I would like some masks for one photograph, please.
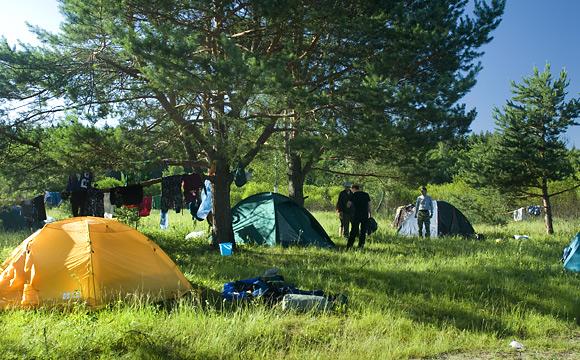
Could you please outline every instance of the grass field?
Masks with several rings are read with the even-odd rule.
[[[335,213],[313,213],[340,248],[334,251],[311,248],[279,248],[245,247],[229,258],[210,250],[205,239],[184,240],[189,232],[207,230],[207,223],[193,224],[187,215],[171,213],[169,230],[159,230],[159,213],[154,211],[151,216],[140,221],[137,228],[156,242],[175,262],[201,295],[163,306],[142,302],[116,303],[101,311],[89,312],[81,306],[68,311],[44,309],[31,311],[17,310],[0,313],[0,352],[3,359],[396,359],[574,359],[580,357],[580,276],[561,269],[561,253],[580,229],[580,222],[555,222],[556,235],[547,236],[541,220],[520,222],[497,228],[475,224],[476,232],[485,234],[486,240],[467,240],[460,238],[423,239],[398,236],[389,226],[392,219],[378,219],[379,231],[371,236],[364,251],[343,251],[346,241],[338,238],[338,220]],[[276,266],[288,282],[302,289],[346,294],[349,305],[326,313],[311,312],[303,314],[282,311],[281,306],[270,306],[257,302],[236,305],[222,301],[220,294],[224,282],[256,277]],[[26,233],[1,233],[0,249],[3,259],[26,237]],[[508,344],[516,340],[526,347],[522,350],[514,349]],[[514,240],[516,234],[529,236],[530,240]]]

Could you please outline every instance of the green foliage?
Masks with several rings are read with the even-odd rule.
[[[473,86],[480,67],[475,60],[481,55],[477,49],[492,40],[490,34],[499,24],[505,1],[475,2],[473,15],[466,15],[467,2],[452,0],[419,3],[351,1],[338,3],[332,2],[290,1],[273,4],[262,1],[236,2],[180,1],[146,2],[138,1],[64,0],[61,4],[64,20],[59,35],[36,30],[43,46],[14,50],[5,40],[0,45],[0,96],[3,112],[25,109],[0,124],[0,132],[15,127],[26,130],[58,123],[52,115],[67,110],[67,123],[56,126],[40,145],[41,155],[57,166],[60,176],[85,170],[126,169],[136,161],[165,159],[192,160],[206,166],[215,165],[220,196],[214,196],[215,239],[230,240],[232,231],[228,225],[229,193],[229,170],[233,159],[240,157],[247,166],[264,147],[286,145],[284,154],[294,161],[283,171],[293,175],[291,192],[296,198],[310,168],[324,152],[333,157],[362,159],[377,158],[386,166],[401,163],[403,175],[417,169],[424,156],[423,151],[442,139],[449,139],[466,132],[474,114],[455,104]],[[19,151],[40,153],[37,142],[19,136]],[[103,119],[115,119],[115,128],[93,126]],[[411,146],[418,155],[403,156],[399,149]],[[26,156],[28,168],[43,157]],[[272,134],[285,134],[283,139],[273,139]],[[4,192],[13,192],[11,184]]]
[[[474,189],[469,186],[466,181],[456,177],[452,183],[429,186],[429,193],[434,199],[446,201],[453,205],[463,213],[471,222],[498,225],[504,225],[513,218],[509,211],[514,209],[501,195],[499,191],[489,188],[480,188]]]
[[[517,197],[534,197],[542,200],[546,213],[546,229],[548,233],[553,233],[550,199],[549,182],[562,181],[574,174],[573,164],[563,141],[559,138],[569,126],[577,124],[574,120],[580,116],[580,99],[575,98],[566,101],[566,88],[569,84],[565,70],[561,71],[558,79],[553,79],[547,63],[543,74],[534,66],[533,76],[522,79],[523,84],[511,83],[513,96],[501,110],[494,108],[494,117],[499,128],[499,132],[493,136],[485,136],[478,139],[467,156],[466,179],[479,186],[490,186],[504,193]]]
[[[370,160],[381,166],[385,177],[404,178],[410,182],[418,179],[439,182],[451,179],[453,164],[450,157],[440,157],[437,175],[425,164],[429,163],[428,152],[442,142],[450,142],[468,132],[469,125],[475,117],[475,111],[466,111],[465,106],[457,104],[475,83],[475,78],[481,67],[474,60],[482,54],[475,50],[491,40],[490,33],[498,26],[505,3],[495,0],[491,4],[477,3],[473,18],[465,14],[466,2],[445,1],[441,2],[423,2],[420,6],[395,2],[384,7],[366,2],[356,2],[347,8],[362,17],[347,19],[338,32],[356,33],[358,40],[339,50],[357,52],[357,58],[366,60],[357,62],[342,81],[336,81],[328,88],[325,84],[323,101],[314,117],[302,114],[284,120],[284,127],[293,131],[283,134],[284,147],[288,161],[288,175],[295,178],[290,183],[320,184],[318,175],[311,176],[309,172],[312,165],[334,171],[335,161],[320,161],[320,159],[355,159],[358,165]],[[298,72],[302,76],[315,85],[314,73]],[[336,63],[338,72],[346,72],[344,64]],[[345,36],[336,36],[338,43],[344,43]],[[296,186],[295,192],[300,192],[300,187]],[[373,55],[374,49],[382,49]],[[301,201],[301,193],[295,195]]]
[[[574,178],[570,178],[562,181],[550,182],[548,186],[553,193],[563,192],[559,194],[551,197],[551,202],[554,209],[553,213],[554,217],[571,221],[580,218],[580,193],[578,188],[569,192],[566,190],[574,188],[577,184],[577,180]]]
[[[264,182],[258,182],[253,180],[249,180],[243,187],[239,188],[234,185],[236,184],[231,184],[231,191],[230,196],[231,206],[233,206],[242,200],[252,195],[264,192],[274,192],[274,188],[271,184]],[[285,193],[284,192],[285,188],[278,192],[287,196],[287,189]]]
[[[98,177],[98,175],[95,179],[95,184],[97,184],[99,189],[108,189],[125,186],[126,182],[123,180],[119,180],[115,178],[109,177]]]
[[[304,206],[309,209],[314,210],[323,210],[330,211],[334,210],[336,202],[338,198],[338,194],[342,189],[336,186],[331,188],[324,187],[320,187],[309,185],[305,185],[304,192],[307,197],[305,200]]]
[[[505,192],[518,195],[524,193],[523,189],[530,188],[542,190],[544,182],[562,180],[572,175],[573,169],[564,144],[559,137],[570,126],[575,124],[574,119],[580,115],[580,103],[578,99],[565,100],[567,82],[565,70],[561,71],[559,79],[553,81],[550,71],[550,67],[546,65],[545,72],[541,73],[534,67],[534,76],[523,79],[523,84],[519,85],[512,82],[514,97],[506,103],[502,111],[495,109],[494,117],[500,129],[499,133],[493,137],[482,138],[474,145],[469,157],[471,174],[479,173],[474,178],[474,183],[486,183],[492,185]]]
[[[138,228],[138,225],[141,219],[139,213],[139,209],[131,208],[127,208],[123,206],[119,207],[116,207],[113,216],[125,224],[134,228]]]
[[[44,192],[44,190],[63,191],[62,179],[66,179],[66,175],[59,175],[55,161],[42,151],[41,142],[46,135],[46,129],[30,126],[11,127],[5,128],[1,119],[0,122],[0,164],[0,201],[4,204],[19,204],[22,199],[31,198]]]
[[[396,186],[391,188],[388,192],[388,197],[390,200],[389,205],[389,210],[393,211],[393,215],[395,210],[399,206],[408,204],[415,203],[416,199],[419,195],[419,189],[412,189],[407,187],[401,186]]]

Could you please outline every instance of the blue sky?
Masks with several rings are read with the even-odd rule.
[[[484,66],[477,79],[477,84],[463,100],[469,108],[476,107],[478,115],[471,127],[475,133],[496,130],[492,114],[493,105],[501,108],[511,96],[509,80],[521,83],[523,77],[531,77],[534,65],[542,72],[547,62],[550,64],[552,77],[558,77],[561,70],[565,68],[568,74],[569,85],[567,99],[580,97],[580,18],[580,0],[508,0],[502,22],[499,27],[493,34],[494,40],[483,48],[485,54],[480,60]],[[580,126],[572,126],[566,134],[569,146],[580,147]]]
[[[495,131],[495,125],[492,116],[493,105],[500,107],[511,97],[509,80],[521,83],[522,77],[530,77],[534,64],[542,71],[547,61],[550,65],[553,76],[557,77],[561,69],[565,67],[570,82],[568,99],[572,97],[580,97],[580,0],[508,0],[503,20],[499,27],[493,34],[494,40],[483,48],[485,54],[480,60],[484,68],[478,77],[478,83],[463,100],[469,108],[477,108],[478,115],[471,127],[476,134],[482,131]],[[34,38],[28,31],[25,22],[56,32],[61,19],[55,0],[0,0],[2,7],[0,14],[0,32],[12,45],[19,39],[25,42],[35,42]],[[569,146],[580,147],[580,126],[574,126],[569,129],[565,136]]]

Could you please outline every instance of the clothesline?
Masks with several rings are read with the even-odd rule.
[[[538,205],[530,205],[528,206],[524,206],[520,207],[517,209],[507,212],[503,213],[505,215],[510,215],[514,213],[515,212],[516,212],[521,208],[527,209],[528,207],[533,206],[540,206]]]
[[[158,183],[162,183],[163,177],[159,177],[161,178],[157,178],[144,181],[133,184],[131,185],[140,185],[144,187],[147,187]],[[111,192],[117,188],[119,188],[117,187],[113,188],[104,188],[106,189],[97,188],[100,190],[104,193]],[[211,178],[211,175],[199,174],[203,182],[207,179]],[[175,174],[181,176],[186,175],[190,175],[188,174]],[[124,186],[119,186],[119,187],[123,187]]]

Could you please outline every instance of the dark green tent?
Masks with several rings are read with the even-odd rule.
[[[233,226],[235,242],[241,244],[245,243],[274,246],[279,245],[285,246],[300,245],[313,245],[324,248],[333,248],[335,245],[319,223],[308,210],[284,195],[268,192],[253,195],[241,201],[232,208]]]

